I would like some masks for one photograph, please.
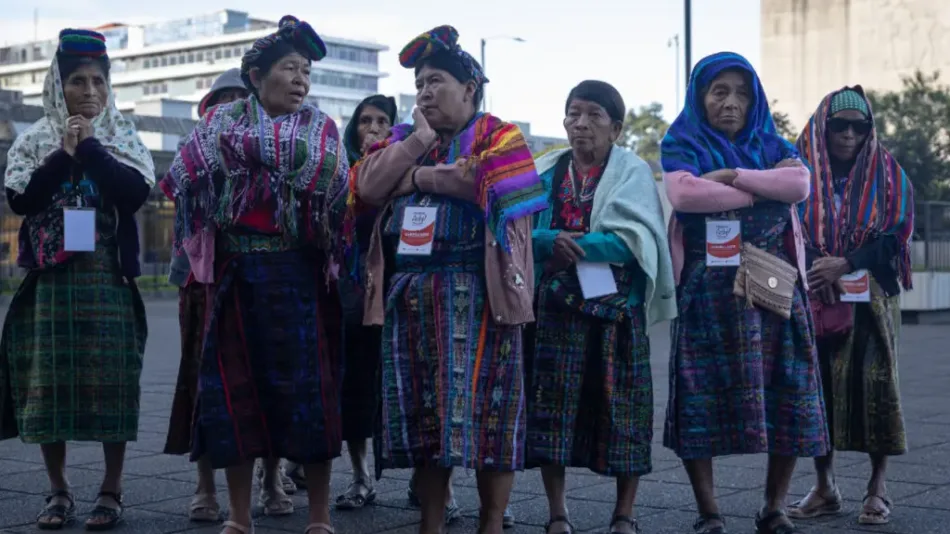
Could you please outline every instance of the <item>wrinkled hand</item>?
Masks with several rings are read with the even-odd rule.
[[[816,260],[807,274],[807,278],[810,289],[817,291],[821,290],[826,287],[830,287],[839,281],[842,276],[848,273],[851,269],[847,259],[838,257],[823,257]]]
[[[361,156],[366,154],[371,147],[378,142],[382,140],[382,139],[368,133],[364,138],[361,148]]]
[[[835,285],[828,285],[818,290],[813,292],[813,298],[818,298],[824,305],[831,305],[836,303],[840,297],[840,293],[835,291]]]
[[[78,136],[79,134],[78,129],[73,129],[67,128],[63,140],[63,148],[68,155],[74,158],[79,141]]]
[[[67,130],[75,130],[78,134],[78,141],[81,142],[94,135],[94,129],[90,120],[80,115],[75,115],[67,118]]]
[[[732,185],[737,176],[737,171],[733,169],[719,169],[721,170],[712,171],[701,176],[700,178],[728,185]]]
[[[801,165],[801,163],[798,159],[790,158],[789,159],[785,159],[776,164],[774,168],[781,168],[796,167]]]
[[[435,133],[427,121],[420,107],[416,107],[413,111],[414,131],[427,135]]]
[[[565,268],[576,263],[585,256],[585,253],[580,245],[574,240],[584,235],[582,232],[567,232],[561,231],[555,238],[553,246],[553,252],[551,260],[554,266]]]

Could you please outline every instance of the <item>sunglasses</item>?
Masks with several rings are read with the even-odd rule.
[[[873,124],[871,120],[867,119],[859,119],[855,120],[840,118],[831,118],[827,120],[827,125],[830,131],[834,133],[841,133],[851,128],[855,134],[862,135],[867,135],[873,129]]]

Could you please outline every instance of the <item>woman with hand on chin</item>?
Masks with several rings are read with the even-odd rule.
[[[776,133],[766,95],[754,70],[745,58],[726,51],[702,59],[692,72],[684,109],[671,126],[662,143],[662,163],[667,194],[675,213],[670,222],[671,251],[677,283],[678,318],[672,324],[669,400],[664,441],[683,460],[695,494],[699,515],[693,529],[699,534],[722,534],[727,531],[714,494],[713,457],[742,454],[768,454],[768,469],[763,506],[755,513],[758,534],[799,534],[785,514],[785,500],[797,458],[820,456],[829,449],[808,296],[803,242],[796,205],[808,196],[810,174],[793,147]],[[729,243],[741,244],[730,250]]]
[[[0,361],[0,438],[20,437],[24,442],[40,444],[51,488],[46,505],[36,520],[38,529],[58,530],[75,520],[75,499],[66,476],[66,441],[93,441],[103,443],[105,476],[86,528],[90,530],[110,530],[118,524],[123,514],[121,481],[126,443],[137,439],[139,415],[140,379],[147,332],[145,310],[133,279],[140,275],[138,233],[134,215],[147,198],[155,179],[153,161],[130,121],[117,110],[109,79],[109,60],[103,35],[94,32],[68,29],[60,32],[60,43],[45,80],[43,98],[45,115],[17,139],[10,151],[4,183],[10,209],[24,218],[20,233],[19,265],[29,270],[10,305],[4,324]]]
[[[446,496],[453,466],[476,470],[481,507],[479,534],[500,534],[515,471],[523,469],[524,411],[522,327],[533,319],[532,300],[534,284],[530,216],[547,206],[530,151],[518,127],[478,111],[487,79],[475,59],[459,47],[456,29],[443,25],[413,39],[400,53],[400,64],[415,71],[418,104],[413,125],[398,125],[384,142],[374,145],[351,173],[350,220],[369,206],[379,209],[366,259],[366,294],[364,324],[382,326],[382,423],[377,468],[415,468],[422,511],[421,534],[443,533]]]

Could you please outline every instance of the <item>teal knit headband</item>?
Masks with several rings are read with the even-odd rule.
[[[833,96],[831,102],[830,115],[834,115],[840,111],[847,110],[856,110],[868,117],[870,116],[869,108],[865,99],[860,93],[851,89],[846,89],[839,92]]]

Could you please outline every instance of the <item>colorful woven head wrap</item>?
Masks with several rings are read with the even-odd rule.
[[[910,242],[914,228],[914,193],[912,183],[894,157],[880,144],[876,128],[872,129],[859,152],[848,176],[842,180],[833,174],[827,140],[827,121],[835,112],[835,102],[841,102],[839,95],[845,94],[850,101],[853,94],[861,99],[862,105],[851,104],[843,109],[864,109],[868,118],[873,120],[870,103],[859,85],[831,93],[824,98],[799,137],[797,144],[800,153],[812,170],[811,194],[808,199],[799,205],[801,219],[810,242],[823,253],[839,256],[853,251],[883,234],[896,235],[900,248],[897,270],[904,289],[912,289],[912,276]],[[840,208],[836,206],[835,194],[840,196]]]
[[[86,30],[65,29],[60,34],[60,46],[52,61],[44,82],[43,97],[44,116],[35,123],[16,139],[8,154],[8,163],[4,181],[6,187],[21,195],[26,189],[34,172],[48,155],[62,147],[66,122],[69,116],[64,92],[60,64],[78,57],[93,58],[106,58],[105,38],[100,34]],[[110,83],[108,100],[102,111],[92,122],[95,137],[116,160],[138,171],[150,186],[155,183],[155,170],[151,154],[138,136],[133,123],[119,112],[115,104],[114,94]]]
[[[864,96],[860,93],[852,89],[844,89],[834,94],[831,100],[830,114],[829,117],[841,111],[848,110],[855,110],[860,112],[866,117],[870,118],[870,108]]]
[[[107,55],[106,39],[103,35],[95,31],[78,29],[63,29],[59,35],[59,43],[58,52],[69,55],[96,58]]]
[[[321,61],[326,55],[327,51],[326,46],[320,37],[310,25],[290,15],[286,15],[280,19],[277,31],[257,40],[242,58],[241,69],[241,76],[247,88],[253,91],[249,73],[252,67],[264,67],[290,52],[295,51],[312,61]]]
[[[766,95],[755,71],[749,62],[741,55],[729,52],[721,52],[702,59],[692,71],[683,110],[669,128],[661,144],[661,163],[664,172],[686,171],[698,176],[716,170],[742,168],[756,170],[770,169],[779,162],[785,159],[798,157],[796,150],[789,142],[777,134]],[[733,141],[710,125],[705,116],[704,94],[715,78],[726,70],[738,70],[748,75],[752,100],[747,111],[746,124]]]
[[[480,64],[467,52],[458,45],[458,32],[453,26],[443,25],[421,34],[409,42],[401,51],[399,55],[400,64],[406,68],[416,68],[426,62],[431,62],[436,67],[445,69],[463,83],[473,79],[479,87],[489,82]]]

